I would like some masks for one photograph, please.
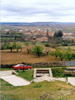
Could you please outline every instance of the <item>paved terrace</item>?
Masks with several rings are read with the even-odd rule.
[[[23,86],[31,84],[30,83],[30,82],[22,78],[12,74],[13,72],[16,73],[13,71],[0,71],[0,78],[14,86]]]
[[[45,80],[50,82],[51,81],[57,81],[55,80],[63,81],[69,83],[70,83],[70,84],[75,86],[75,77],[68,77],[67,79],[65,78],[57,78],[53,77],[52,72],[50,68],[44,68],[46,69],[42,68],[44,69],[40,68],[38,69],[34,69],[34,79],[32,81],[36,82],[40,82]],[[28,85],[32,82],[30,82],[22,78],[12,74],[13,72],[17,74],[15,71],[11,70],[12,71],[0,71],[0,78],[4,80],[14,86],[23,86]],[[42,72],[42,70],[43,70],[43,71]]]
[[[51,68],[35,68],[34,71],[34,77],[33,81],[36,82],[40,82],[45,80],[50,82],[51,81],[57,81],[55,80],[63,81],[69,83],[70,83],[70,84],[75,86],[75,77],[68,77],[67,79],[62,77],[63,78],[57,78],[53,77],[52,73]]]

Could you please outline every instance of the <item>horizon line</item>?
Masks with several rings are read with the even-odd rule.
[[[9,22],[0,22],[1,23],[75,23],[75,22],[64,22],[60,21],[62,22],[58,21],[60,22],[56,21],[58,22],[54,21],[40,21],[36,22],[38,21],[32,22],[14,22],[16,21],[12,22],[13,21]]]

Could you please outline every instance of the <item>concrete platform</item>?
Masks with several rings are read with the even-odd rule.
[[[45,76],[35,78],[35,79],[32,80],[35,82],[39,82],[46,81],[50,82],[53,81],[62,81],[66,82],[66,78],[60,78],[48,77],[47,75],[43,75]]]
[[[53,77],[52,73],[51,68],[35,68],[34,71],[34,78],[46,76],[51,77]]]
[[[0,78],[14,86],[20,86],[29,85],[30,83],[30,82],[19,77],[14,75],[9,75],[11,76],[3,76]]]
[[[30,83],[30,82],[22,78],[15,75],[12,75],[12,72],[14,71],[0,71],[0,78],[14,86],[23,86],[31,84]]]
[[[68,83],[70,83],[70,84],[75,86],[75,77],[68,77]]]
[[[13,70],[9,70],[5,71],[0,71],[0,77],[4,76],[8,76],[12,75],[12,71],[13,72],[17,73]]]

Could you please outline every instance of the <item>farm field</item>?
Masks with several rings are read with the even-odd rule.
[[[1,64],[15,64],[24,62],[33,64],[34,63],[45,62],[56,61],[60,61],[60,59],[55,57],[56,56],[47,55],[38,57],[32,54],[28,54],[27,51],[27,47],[24,47],[20,53],[20,51],[18,52],[17,53],[15,49],[13,52],[10,52],[10,50],[0,50],[1,56]],[[68,47],[64,46],[59,46],[58,49],[64,52],[66,52],[69,48],[69,51],[75,53],[75,46],[66,46]],[[50,48],[46,48],[45,49],[50,51],[50,49],[52,50],[51,51],[55,49]]]
[[[52,56],[48,55],[50,56],[45,56],[37,57],[33,55],[29,54],[28,54],[25,52],[24,51],[16,53],[15,52],[11,53],[10,52],[9,50],[2,50],[1,53],[1,64],[15,64],[24,62],[28,63],[32,63],[45,62],[56,61],[60,60],[55,58],[57,57]]]

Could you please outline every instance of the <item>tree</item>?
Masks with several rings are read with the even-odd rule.
[[[40,45],[36,45],[36,46],[32,48],[32,53],[39,57],[43,54],[43,52],[44,48]]]
[[[11,53],[13,49],[16,49],[18,53],[19,49],[22,49],[22,46],[18,43],[14,42],[12,43],[6,43],[3,45],[3,49],[10,49],[10,51]]]
[[[68,60],[71,60],[72,58],[72,54],[73,56],[71,49],[72,48],[68,48],[65,53],[65,54],[64,58]]]
[[[4,43],[2,48],[5,49],[10,49],[11,53],[13,48],[11,43]]]
[[[22,46],[20,44],[16,44],[15,50],[16,49],[18,53],[19,49],[23,50],[22,49]]]
[[[48,53],[51,55],[57,57],[55,58],[60,58],[61,62],[64,58],[64,54],[61,50],[60,48],[56,48],[56,50],[52,52]]]
[[[2,49],[9,49],[9,43],[5,43],[2,45]]]
[[[69,47],[66,51],[62,51],[61,49],[57,48],[56,51],[50,52],[48,53],[51,55],[57,57],[59,57],[61,61],[64,60],[69,60],[69,61],[73,59],[75,59],[75,53],[73,52],[72,51]]]
[[[25,43],[26,47],[27,54],[29,54],[31,49],[31,47],[30,49],[31,43],[29,42],[27,42]]]
[[[56,32],[55,31],[54,36],[56,38],[61,38],[63,36],[63,32],[60,30]]]
[[[11,53],[13,49],[13,46],[10,42],[9,44],[9,48],[7,49],[10,49]]]
[[[55,56],[60,58],[61,60],[62,61],[64,57],[64,55],[61,51],[60,49],[56,49],[55,54]]]

